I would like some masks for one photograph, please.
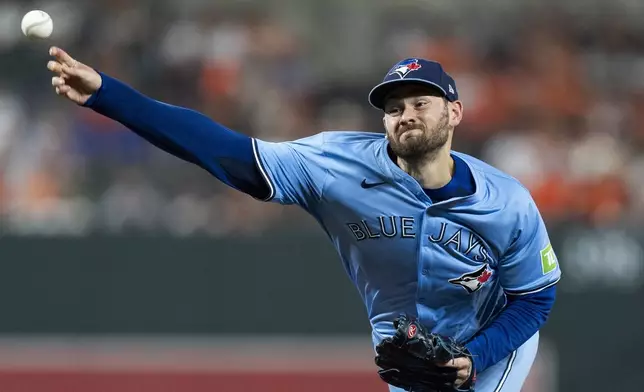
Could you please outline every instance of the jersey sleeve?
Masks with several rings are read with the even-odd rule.
[[[534,202],[531,198],[526,209],[519,212],[518,228],[515,232],[514,241],[502,259],[500,265],[500,282],[506,293],[513,295],[521,295],[535,293],[552,286],[558,282],[561,276],[558,260],[549,238],[545,224]]]
[[[287,205],[296,204],[307,208],[320,199],[325,181],[328,173],[325,167],[324,140],[324,134],[321,133],[310,137],[287,142],[270,142],[253,139],[253,145],[256,162],[262,174],[270,189],[269,195],[265,200]]]

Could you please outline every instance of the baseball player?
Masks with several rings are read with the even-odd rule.
[[[365,304],[372,327],[378,373],[393,391],[469,391],[496,392],[519,391],[537,354],[539,330],[545,323],[555,299],[555,285],[562,275],[542,218],[530,194],[517,180],[477,159],[451,150],[454,130],[464,116],[455,81],[435,62],[422,59],[405,59],[394,66],[369,94],[369,104],[382,111],[385,134],[368,132],[324,132],[299,140],[275,143],[251,138],[226,128],[195,111],[156,101],[74,59],[60,48],[51,47],[48,69],[56,74],[51,80],[57,94],[121,123],[161,149],[201,167],[226,184],[257,199],[300,206],[319,222],[336,248],[345,269]]]

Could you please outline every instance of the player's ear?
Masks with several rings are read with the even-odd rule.
[[[386,116],[383,115],[383,117],[382,122],[383,120],[384,133],[385,139],[389,140],[388,139],[388,130],[386,124]]]
[[[454,127],[460,124],[462,120],[463,116],[463,105],[460,99],[452,102],[448,102],[448,109],[449,121],[450,125]]]

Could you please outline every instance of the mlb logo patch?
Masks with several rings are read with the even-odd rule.
[[[403,78],[412,72],[418,70],[423,67],[420,64],[417,59],[410,59],[401,62],[392,68],[388,75],[392,75],[396,74]]]

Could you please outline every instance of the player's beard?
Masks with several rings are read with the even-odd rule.
[[[398,157],[408,161],[429,160],[433,160],[442,147],[448,142],[450,130],[448,115],[450,114],[446,105],[437,124],[432,129],[428,130],[422,123],[412,127],[405,128],[405,131],[412,129],[419,129],[423,132],[420,135],[406,138],[404,141],[400,141],[401,131],[397,136],[389,137],[389,144],[392,152]]]

